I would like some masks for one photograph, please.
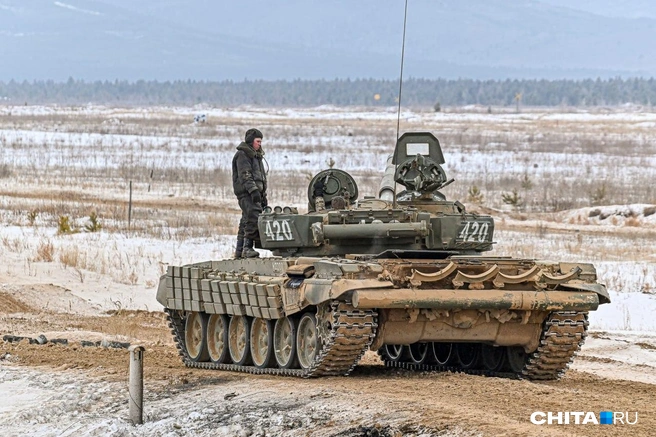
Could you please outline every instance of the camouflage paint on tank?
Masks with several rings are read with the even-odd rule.
[[[448,201],[439,190],[451,183],[442,167],[445,161],[438,139],[426,131],[401,135],[387,166],[377,198],[358,199],[357,185],[348,173],[335,169],[324,170],[313,178],[308,189],[309,212],[304,215],[289,207],[268,208],[259,216],[260,246],[273,252],[274,258],[210,261],[183,266],[171,266],[161,279],[156,298],[166,309],[183,360],[187,366],[301,376],[348,374],[367,348],[378,350],[387,365],[411,368],[454,370],[446,361],[436,366],[428,366],[414,356],[429,346],[446,345],[467,353],[473,344],[487,352],[486,374],[499,374],[501,367],[488,362],[497,355],[491,347],[503,348],[511,374],[534,379],[555,379],[563,372],[586,337],[587,313],[611,301],[592,264],[482,256],[494,247],[494,220],[491,216],[469,213],[459,201]],[[227,361],[208,362],[203,342],[216,341],[217,335],[227,335],[223,324],[230,322],[232,341],[239,336],[249,347],[248,325],[257,322],[258,336],[287,328],[298,342],[282,348],[311,347],[304,349],[306,366],[297,371],[287,361],[250,365],[245,361],[231,364]],[[266,345],[283,339],[275,336],[254,339],[261,349],[255,356],[268,358]],[[470,370],[464,363],[457,370]],[[187,347],[189,341],[201,342]]]

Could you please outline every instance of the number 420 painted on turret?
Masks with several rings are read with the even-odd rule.
[[[489,228],[490,226],[488,222],[480,221],[462,221],[462,227],[459,231],[457,239],[466,242],[481,242],[489,241],[490,237]]]
[[[265,225],[265,233],[268,241],[290,241],[294,240],[293,233],[290,225],[289,220],[284,219],[282,220],[266,220]]]

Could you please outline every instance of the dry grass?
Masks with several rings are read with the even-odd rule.
[[[3,223],[42,230],[56,229],[67,216],[70,231],[87,229],[93,213],[102,228],[92,225],[101,234],[179,242],[235,234],[240,214],[232,192],[231,157],[246,128],[256,126],[265,132],[265,149],[271,166],[268,195],[271,205],[296,206],[303,213],[307,204],[307,184],[312,175],[334,162],[336,167],[349,171],[358,183],[360,195],[376,195],[385,160],[393,150],[397,119],[383,110],[375,115],[343,113],[332,119],[311,114],[289,117],[280,109],[246,109],[240,117],[209,114],[207,124],[192,124],[192,110],[161,108],[68,108],[35,111],[18,107],[11,117],[0,117],[0,141],[8,151],[0,164],[0,209]],[[551,111],[520,114],[496,113],[490,116],[445,108],[439,115],[428,110],[401,117],[401,131],[431,131],[438,136],[445,152],[447,175],[457,180],[444,191],[448,198],[466,200],[489,207],[512,209],[503,202],[503,194],[514,193],[522,201],[513,206],[518,218],[529,221],[535,212],[549,213],[584,206],[656,202],[651,186],[656,176],[656,131],[635,117],[614,116],[612,110],[601,116],[571,117]],[[24,238],[4,235],[0,242],[7,252],[20,253],[28,249],[31,261],[57,260],[83,282],[94,272],[126,284],[155,283],[146,271],[161,268],[162,257],[153,255],[145,264],[138,251],[106,246],[104,254],[82,244],[66,230],[54,244],[43,237],[30,248]],[[617,259],[648,256],[643,242],[624,236],[636,246],[628,247],[624,242],[602,243],[604,249],[590,249],[587,233],[569,238],[554,238],[560,243],[545,253],[542,242],[503,241],[504,235],[498,235],[500,253],[542,258],[568,251],[572,257],[600,258],[600,252]],[[638,217],[607,217],[629,231],[644,226]],[[544,223],[529,226],[539,239],[552,232],[545,223],[553,219],[543,215]],[[602,211],[570,220],[573,225],[587,225],[598,219]],[[133,182],[131,219],[128,227],[129,182]],[[18,131],[46,132],[48,140],[39,135],[17,135]],[[656,214],[656,205],[645,207],[643,217]]]
[[[132,180],[136,204],[144,198],[191,197],[214,203],[232,200],[230,157],[246,126],[256,125],[265,131],[268,156],[278,162],[286,162],[296,170],[283,170],[275,165],[270,174],[271,199],[282,204],[305,205],[306,180],[297,174],[302,167],[313,173],[327,166],[326,161],[333,159],[338,167],[354,172],[363,194],[375,194],[384,159],[392,151],[395,129],[389,118],[358,118],[324,119],[312,116],[287,118],[282,110],[259,110],[278,118],[261,118],[255,113],[252,118],[211,117],[206,124],[192,125],[190,115],[164,108],[150,110],[111,108],[88,112],[81,108],[64,108],[46,114],[12,115],[11,119],[0,119],[0,128],[54,131],[76,135],[96,134],[85,139],[61,136],[48,143],[31,143],[30,139],[0,134],[19,157],[28,150],[42,149],[44,159],[25,162],[17,158],[5,163],[19,176],[37,180],[40,189],[51,189],[55,194],[41,200],[38,210],[51,216],[82,217],[95,207],[103,220],[123,221],[126,216],[125,200],[128,196],[128,182]],[[485,118],[452,117],[445,120],[420,113],[421,122],[402,120],[402,130],[430,130],[439,136],[447,157],[447,172],[458,181],[445,192],[451,198],[466,199],[472,185],[479,188],[488,206],[503,206],[502,194],[516,191],[524,202],[520,209],[527,211],[551,211],[598,204],[629,203],[649,203],[656,200],[648,187],[656,172],[650,169],[651,158],[656,151],[653,132],[638,122],[620,118],[558,119],[547,112],[543,118],[532,113]],[[598,155],[606,158],[597,163],[582,162],[575,170],[562,167],[558,156]],[[208,159],[186,164],[185,158],[205,153]],[[502,153],[511,154],[512,163],[494,161]],[[476,155],[490,156],[489,163],[481,167]],[[43,178],[44,169],[48,171],[48,178]],[[505,171],[500,165],[511,164]],[[107,200],[109,207],[100,208]],[[70,168],[69,162],[80,164]]]
[[[59,261],[63,266],[68,267],[74,268],[74,269],[83,267],[82,263],[83,261],[83,257],[78,246],[72,246],[59,250]]]
[[[19,253],[27,248],[27,244],[24,238],[17,237],[13,237],[3,236],[0,241],[2,242],[3,247],[12,252]]]
[[[624,223],[624,226],[631,227],[641,227],[642,225],[642,223],[638,218],[634,217],[630,217],[626,219]]]
[[[36,251],[36,255],[33,260],[36,262],[54,262],[54,256],[55,250],[54,246],[50,240],[46,239],[47,240],[42,240],[38,243]]]

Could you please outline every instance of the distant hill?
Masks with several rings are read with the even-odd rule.
[[[399,74],[404,2],[400,0],[293,0],[279,1],[141,0],[0,0],[0,80],[66,79],[199,80],[377,78],[395,78]],[[604,0],[599,3],[584,1],[575,10],[563,0],[466,0],[460,1],[410,0],[409,7],[404,75],[428,78],[568,78],[628,76],[656,76],[656,59],[653,42],[656,38],[656,9],[644,0],[635,0],[645,13],[631,9],[628,1],[623,8]]]

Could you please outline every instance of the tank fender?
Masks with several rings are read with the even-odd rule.
[[[572,290],[583,291],[589,291],[597,293],[599,296],[599,300],[600,304],[609,303],[611,302],[610,297],[605,285],[597,283],[563,283],[559,285],[559,287]]]
[[[335,280],[317,279],[309,279],[305,281],[305,299],[311,305],[316,305],[329,300],[338,298],[346,293],[359,289],[370,289],[393,288],[393,283],[388,281],[380,281],[376,279],[339,279]]]
[[[156,296],[156,300],[165,307],[167,307],[167,288],[166,279],[167,275],[165,274],[160,277],[160,279]]]

